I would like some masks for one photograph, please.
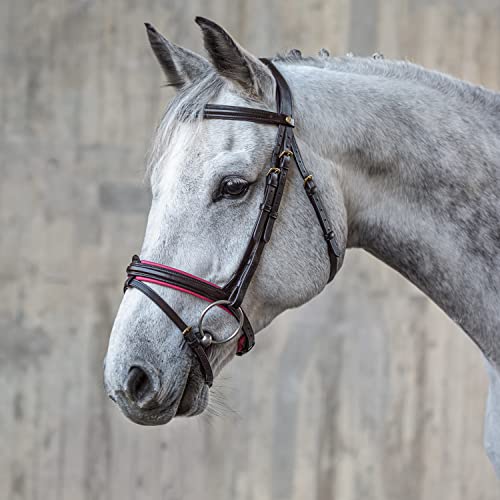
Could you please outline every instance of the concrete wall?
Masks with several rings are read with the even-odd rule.
[[[0,346],[0,499],[60,500],[195,499],[488,500],[499,499],[500,489],[481,447],[486,381],[480,354],[462,332],[414,288],[388,268],[361,252],[351,251],[341,275],[325,293],[308,306],[280,317],[259,339],[257,348],[247,357],[236,360],[219,381],[217,391],[225,399],[210,417],[177,421],[163,428],[142,428],[129,423],[106,398],[102,386],[102,362],[113,317],[120,299],[124,268],[142,240],[149,197],[141,183],[144,154],[153,129],[169,97],[147,44],[142,22],[151,20],[173,41],[199,51],[202,45],[193,17],[198,14],[218,20],[259,56],[298,46],[306,55],[326,46],[333,53],[382,51],[388,57],[409,59],[497,89],[500,83],[500,1],[334,0],[166,0],[162,1],[4,0],[0,4]]]

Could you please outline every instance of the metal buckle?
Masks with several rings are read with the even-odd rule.
[[[266,176],[270,174],[272,172],[273,172],[279,175],[281,172],[281,170],[279,168],[275,167],[271,167],[268,171],[266,175]]]
[[[293,152],[287,149],[286,149],[282,151],[279,156],[280,160],[283,156],[287,155],[285,156],[294,157]]]
[[[307,175],[309,176],[305,177],[303,183],[304,183],[304,187],[306,187],[307,183],[313,179],[313,176],[311,175]]]
[[[242,329],[244,322],[244,315],[242,309],[239,307],[237,311],[239,315],[238,321],[239,321],[237,329],[227,338],[222,340],[217,340],[213,338],[211,334],[204,332],[203,327],[203,322],[204,318],[209,311],[211,309],[216,306],[225,305],[231,305],[232,302],[228,300],[218,300],[208,305],[201,314],[198,324],[198,331],[202,337],[200,341],[203,347],[208,348],[211,344],[217,345],[224,344],[230,341],[236,337]]]

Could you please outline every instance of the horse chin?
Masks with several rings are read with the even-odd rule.
[[[136,424],[146,426],[154,426],[163,425],[169,422],[175,415],[175,409],[167,408],[159,408],[144,410],[140,410],[135,407],[130,406],[123,398],[119,397],[116,402],[117,402],[123,414],[131,421]]]
[[[209,390],[198,370],[191,370],[186,385],[176,412],[176,416],[194,416],[202,413],[206,408],[208,404],[209,394]]]

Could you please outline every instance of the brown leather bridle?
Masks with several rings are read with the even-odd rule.
[[[246,292],[259,263],[264,247],[270,239],[283,194],[290,162],[292,157],[303,180],[304,188],[320,223],[327,246],[330,263],[329,283],[337,272],[340,252],[334,238],[334,234],[313,178],[306,168],[293,133],[294,123],[292,112],[292,97],[290,89],[285,79],[269,59],[261,59],[268,67],[276,80],[276,112],[246,107],[207,104],[204,108],[204,118],[245,121],[279,126],[269,169],[267,174],[263,200],[251,238],[237,271],[225,286],[220,287],[203,279],[164,265],[142,260],[135,255],[127,269],[127,279],[123,289],[134,288],[140,291],[156,304],[183,333],[183,337],[198,358],[206,384],[210,387],[213,381],[213,373],[207,353],[210,345],[226,343],[242,332],[238,342],[237,355],[243,355],[255,345],[254,332],[248,319],[241,307]],[[149,286],[147,282],[172,288],[179,291],[191,294],[211,303],[201,315],[198,327],[194,329],[185,323],[166,301]],[[240,321],[238,328],[228,339],[215,340],[210,333],[204,331],[202,324],[205,316],[213,306],[221,307]]]

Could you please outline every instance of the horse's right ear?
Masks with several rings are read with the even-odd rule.
[[[201,27],[205,47],[213,64],[219,75],[236,84],[248,97],[259,100],[269,100],[270,105],[274,104],[274,93],[275,83],[271,73],[265,64],[242,47],[219,25],[208,19],[198,16],[194,20]]]
[[[148,37],[151,47],[167,78],[167,85],[179,88],[196,80],[198,80],[214,69],[208,61],[195,53],[171,43],[149,23],[145,23]]]

